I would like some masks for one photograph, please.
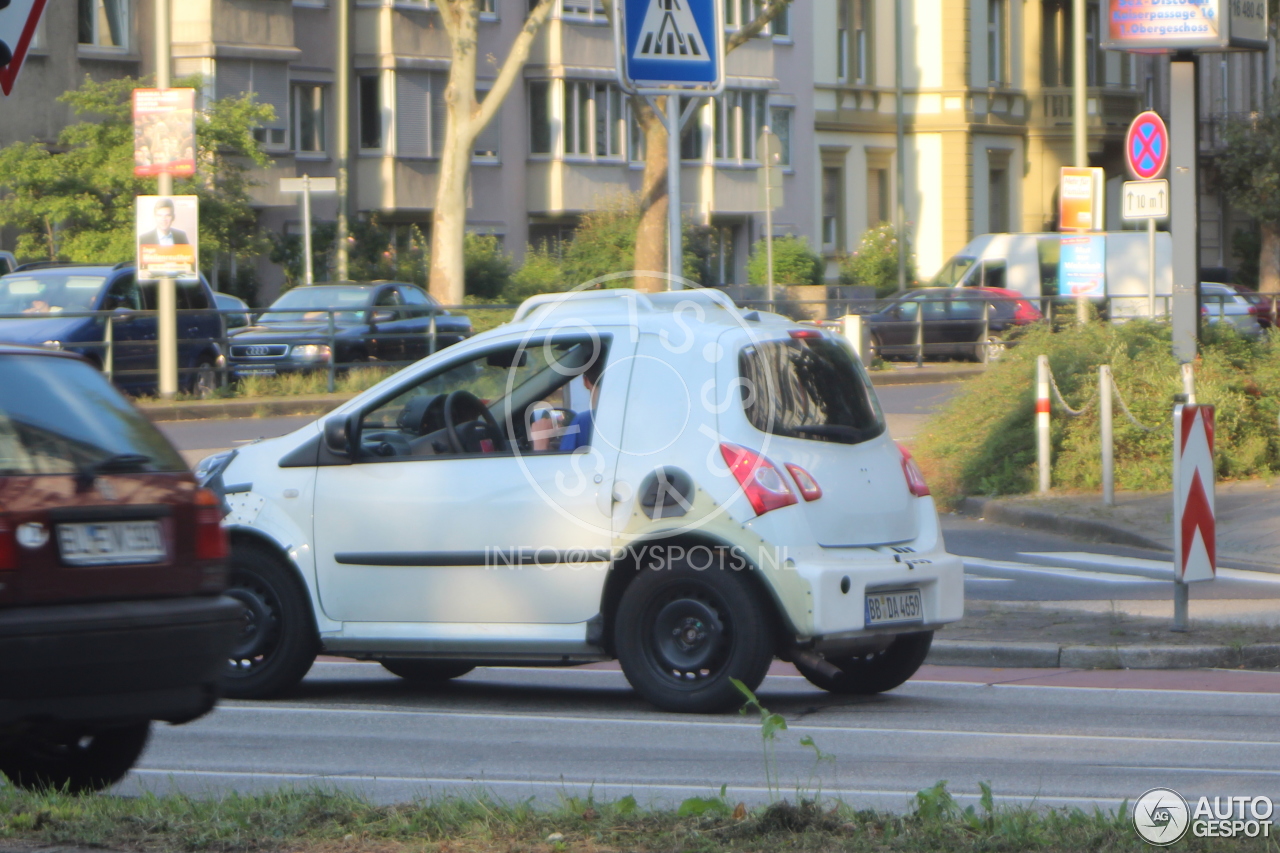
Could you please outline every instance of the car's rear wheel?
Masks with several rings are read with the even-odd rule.
[[[616,615],[615,650],[627,679],[640,694],[664,711],[707,713],[730,710],[741,705],[744,698],[730,680],[737,679],[753,690],[761,683],[772,660],[774,632],[770,607],[761,591],[751,578],[717,565],[699,572],[684,562],[674,562],[658,570],[645,569],[625,590]]]
[[[989,334],[985,339],[976,343],[974,353],[974,360],[980,363],[991,363],[996,361],[1004,354],[1004,344],[1002,338],[995,334]]]
[[[898,635],[888,647],[876,652],[842,658],[826,658],[827,662],[833,665],[841,672],[837,675],[830,676],[797,662],[796,666],[803,676],[816,686],[831,692],[846,695],[871,695],[894,689],[902,684],[918,671],[928,654],[933,636],[932,631]]]
[[[390,672],[409,681],[430,684],[442,683],[465,675],[475,668],[472,664],[462,662],[407,659],[381,659],[380,664]]]
[[[244,621],[224,674],[223,689],[224,696],[243,699],[268,698],[293,689],[308,672],[318,651],[318,643],[308,599],[298,579],[276,559],[257,548],[238,544],[232,548],[230,581],[226,594],[240,601],[244,607]]]
[[[873,333],[870,337],[869,342],[869,353],[872,360],[880,359],[884,359],[883,345],[879,335]]]
[[[197,366],[193,375],[190,393],[194,397],[201,400],[213,398],[218,386],[217,379],[217,372],[215,364],[206,358],[202,358]]]
[[[128,725],[86,732],[78,729],[35,728],[0,749],[0,770],[16,786],[27,790],[64,789],[71,793],[91,792],[106,788],[123,778],[144,750],[150,730],[150,721],[145,720]]]

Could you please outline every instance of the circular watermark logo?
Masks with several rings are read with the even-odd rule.
[[[1155,846],[1165,846],[1177,843],[1186,833],[1190,824],[1190,809],[1185,799],[1177,792],[1169,788],[1158,787],[1148,790],[1138,798],[1134,805],[1132,818],[1135,829],[1142,839]]]

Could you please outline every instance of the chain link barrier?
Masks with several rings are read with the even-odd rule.
[[[1147,432],[1155,431],[1156,427],[1151,427],[1144,425],[1137,420],[1128,407],[1112,374],[1110,380],[1110,384],[1114,399],[1118,402],[1123,413],[1129,422],[1135,427],[1142,431]]]
[[[1065,411],[1069,417],[1077,417],[1088,411],[1095,401],[1096,397],[1092,396],[1082,405],[1080,409],[1074,409],[1067,403],[1058,386],[1054,375],[1050,367],[1049,376],[1051,390],[1057,402]]]

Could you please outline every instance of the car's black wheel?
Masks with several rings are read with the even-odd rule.
[[[467,674],[475,668],[472,664],[462,662],[407,659],[384,659],[379,661],[383,667],[393,674],[410,681],[425,683],[442,683]]]
[[[974,349],[974,360],[980,363],[991,363],[997,361],[1004,353],[1003,339],[998,334],[989,334],[985,339],[977,342]]]
[[[298,578],[277,559],[257,548],[238,544],[232,547],[230,581],[226,594],[241,601],[244,606],[244,620],[240,634],[231,652],[223,683],[223,695],[233,698],[250,699],[271,697],[294,688],[308,672],[318,651],[318,641],[308,598]]]
[[[615,650],[629,683],[643,696],[664,711],[703,713],[727,711],[741,706],[745,698],[730,681],[735,678],[753,690],[761,683],[773,658],[774,634],[771,607],[756,583],[745,574],[716,565],[698,572],[682,561],[654,570],[645,567],[624,592],[616,615]]]
[[[883,345],[879,335],[873,333],[870,337],[869,342],[869,353],[872,360],[880,359],[884,359]]]
[[[35,728],[0,749],[0,769],[14,786],[29,790],[65,789],[71,793],[91,792],[106,788],[123,778],[145,749],[151,722],[146,720],[125,726],[91,731]]]
[[[844,658],[826,658],[827,662],[841,670],[839,676],[831,677],[796,662],[796,668],[815,686],[834,693],[849,695],[872,695],[896,688],[910,678],[924,662],[930,648],[933,635],[932,631],[898,635],[888,647],[878,652]]]

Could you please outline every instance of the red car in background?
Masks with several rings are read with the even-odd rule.
[[[199,488],[184,461],[164,437],[83,357],[50,349],[0,344],[0,772],[23,788],[65,787],[74,792],[105,788],[124,776],[144,750],[152,721],[188,722],[213,708],[231,647],[244,627],[244,605],[224,594],[228,545],[221,526],[222,508],[214,494]]]

